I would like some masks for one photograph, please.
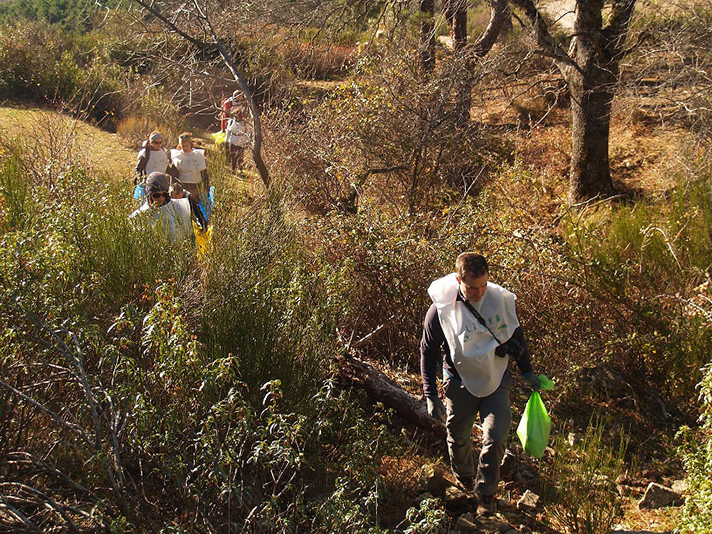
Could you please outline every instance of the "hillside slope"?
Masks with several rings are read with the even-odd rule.
[[[56,149],[68,146],[76,140],[83,151],[78,156],[87,167],[102,171],[108,172],[113,176],[129,176],[135,164],[136,152],[127,146],[119,135],[104,131],[97,127],[50,110],[31,108],[0,106],[0,135],[6,138],[22,138],[34,140],[38,143],[44,143]],[[48,138],[44,132],[52,132],[53,138]]]

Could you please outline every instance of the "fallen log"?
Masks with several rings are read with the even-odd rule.
[[[442,439],[446,437],[445,423],[430,416],[424,402],[402,389],[398,384],[377,368],[362,360],[352,355],[348,354],[342,357],[339,374],[340,378],[359,387],[363,388],[370,397],[393,409],[401,416]]]

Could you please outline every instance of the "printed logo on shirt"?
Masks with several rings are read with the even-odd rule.
[[[487,328],[479,323],[477,320],[473,322],[465,325],[463,342],[467,342],[474,333],[483,333],[488,332]],[[487,317],[486,320],[490,330],[498,330],[507,329],[508,326],[506,322],[501,320],[501,316],[497,315],[494,317]]]

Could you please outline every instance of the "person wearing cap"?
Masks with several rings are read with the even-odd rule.
[[[170,178],[164,173],[154,172],[149,175],[143,186],[146,194],[146,202],[138,209],[131,214],[129,218],[136,219],[145,218],[154,222],[162,221],[165,230],[172,241],[178,241],[189,238],[193,241],[194,237],[192,219],[195,218],[200,226],[205,230],[207,226],[196,204],[188,198],[172,199],[169,194],[170,186]]]
[[[164,173],[169,173],[172,166],[171,156],[169,151],[163,148],[164,137],[159,131],[153,131],[144,143],[138,154],[138,160],[135,168],[134,185],[147,176],[155,172]]]
[[[180,134],[177,147],[172,152],[172,160],[174,165],[178,172],[177,180],[198,202],[204,202],[207,206],[210,184],[207,169],[207,165],[203,150],[195,149],[192,133],[188,132],[184,132]]]
[[[502,287],[489,281],[489,266],[483,255],[466,251],[455,260],[455,272],[433,282],[427,290],[433,302],[426,315],[420,347],[423,389],[429,415],[445,420],[449,458],[454,475],[461,487],[469,492],[474,491],[478,500],[477,515],[490,516],[496,509],[495,491],[499,481],[501,464],[511,423],[510,391],[513,380],[508,368],[510,359],[515,361],[525,380],[532,389],[540,390],[539,379],[532,369],[530,352],[517,316],[515,304],[516,296]],[[482,446],[476,467],[473,461],[471,435],[475,419],[479,416],[482,423]],[[440,399],[436,385],[436,373],[442,360],[444,403]]]

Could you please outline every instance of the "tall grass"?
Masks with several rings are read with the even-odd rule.
[[[577,444],[568,444],[561,435],[556,441],[556,456],[552,467],[547,471],[545,485],[548,511],[566,530],[578,534],[605,534],[611,531],[623,514],[622,500],[616,491],[616,480],[626,472],[625,456],[627,445],[626,437],[621,437],[617,445],[610,445],[604,437],[605,433],[604,425],[600,419],[592,418],[586,431]]]
[[[238,220],[227,221],[216,217],[216,231],[206,276],[202,321],[208,347],[215,356],[233,353],[240,363],[240,376],[252,391],[257,391],[266,377],[280,379],[287,399],[307,403],[315,385],[329,373],[330,366],[340,349],[331,337],[339,310],[330,299],[323,280],[338,273],[314,272],[308,259],[299,245],[295,228],[287,222],[278,201],[274,200],[272,205],[244,211]]]
[[[712,309],[709,298],[709,285],[712,250],[712,202],[710,195],[712,175],[707,169],[696,176],[680,175],[678,186],[672,190],[669,204],[640,200],[635,205],[601,209],[578,220],[569,219],[566,230],[574,261],[582,265],[580,283],[605,305],[616,306],[627,324],[619,323],[618,335],[624,337],[633,350],[633,364],[649,378],[672,389],[679,387],[689,390],[700,379],[699,370],[708,361],[712,343],[712,334],[709,328]]]

